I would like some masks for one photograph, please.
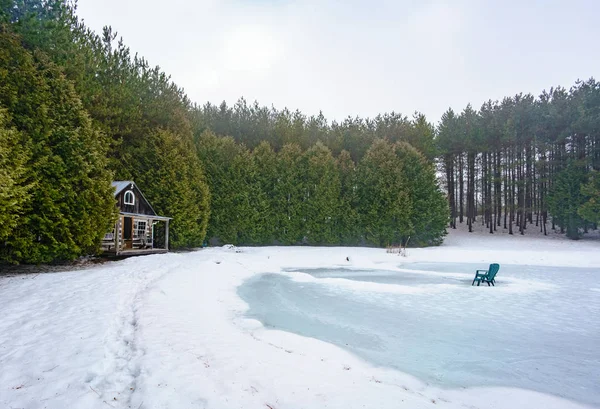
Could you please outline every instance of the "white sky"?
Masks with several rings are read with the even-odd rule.
[[[299,109],[310,116],[322,110],[326,118],[340,120],[347,116],[371,117],[379,113],[394,111],[410,115],[417,110],[425,113],[430,121],[437,122],[448,106],[460,112],[470,101],[478,109],[486,99],[498,99],[521,92],[538,93],[559,84],[568,88],[579,78],[600,77],[600,55],[598,51],[600,1],[594,0],[485,0],[382,0],[378,1],[288,0],[78,0],[78,15],[99,34],[104,25],[112,25],[132,51],[144,56],[153,65],[159,65],[197,103],[226,101],[232,105],[241,95],[251,102],[257,99],[261,105]]]

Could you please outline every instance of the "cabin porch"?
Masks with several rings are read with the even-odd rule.
[[[103,250],[104,255],[125,256],[133,256],[142,255],[157,254],[168,253],[168,250],[163,248],[152,248],[148,249],[125,249],[121,250],[117,253],[114,249],[112,250]]]
[[[119,217],[112,231],[105,234],[102,243],[102,249],[104,253],[118,255],[135,255],[164,253],[168,252],[169,240],[169,222],[170,218],[160,216],[120,212]]]

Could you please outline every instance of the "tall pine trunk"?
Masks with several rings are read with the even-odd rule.
[[[459,223],[463,224],[464,194],[464,188],[463,167],[464,169],[463,162],[463,155],[462,151],[459,155],[459,185],[460,183],[459,190],[459,203],[460,201],[459,207],[460,205],[459,212]]]

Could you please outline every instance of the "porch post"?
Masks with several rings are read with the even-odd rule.
[[[154,248],[154,221],[155,220],[151,219],[149,221],[151,229],[151,248]]]
[[[122,218],[120,214],[117,222],[115,234],[116,236],[116,241],[115,254],[118,255],[120,251],[121,241],[121,236]]]
[[[118,251],[118,244],[119,246],[118,232],[120,216],[119,219],[115,222],[113,234],[113,244],[115,249],[115,253],[119,252]]]
[[[169,248],[169,219],[166,220],[165,233],[165,249],[168,250]]]

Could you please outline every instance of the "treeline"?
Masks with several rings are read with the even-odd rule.
[[[173,247],[200,245],[204,240],[209,214],[209,190],[194,146],[190,114],[190,104],[185,95],[159,68],[153,68],[142,58],[133,55],[108,27],[100,36],[89,30],[77,19],[72,6],[63,0],[0,0],[0,177],[0,262],[23,262],[36,263],[70,259],[95,252],[102,237],[117,218],[111,180],[135,180],[158,212],[173,217],[171,233]]]
[[[354,162],[349,152],[344,150],[336,157],[328,147],[319,142],[304,151],[298,144],[288,143],[276,152],[266,140],[251,150],[229,137],[220,137],[206,130],[197,139],[199,157],[204,165],[211,190],[212,200],[208,236],[215,243],[230,243],[256,245],[275,244],[346,245],[367,245],[382,246],[394,243],[406,243],[409,239],[412,244],[424,245],[439,244],[444,235],[448,221],[447,202],[439,189],[433,164],[407,142],[392,142],[382,139],[375,140],[358,163]]]
[[[456,229],[456,223],[466,223],[472,232],[474,222],[482,224],[492,233],[501,228],[511,234],[517,233],[524,234],[527,229],[537,229],[546,235],[548,227],[558,228],[574,240],[590,229],[596,229],[600,219],[600,97],[600,83],[591,79],[579,82],[569,90],[559,87],[543,93],[537,98],[521,94],[498,101],[487,101],[478,112],[468,106],[458,115],[449,109],[443,116],[439,125],[436,141],[439,150],[440,166],[443,173],[451,211],[451,226]]]
[[[193,108],[194,122],[198,130],[208,129],[220,135],[230,135],[237,142],[252,148],[267,140],[276,151],[293,142],[305,150],[317,142],[324,144],[336,158],[343,150],[349,152],[351,159],[358,164],[375,140],[383,139],[393,143],[406,142],[418,149],[428,160],[436,161],[447,196],[451,214],[450,226],[455,229],[458,223],[465,223],[471,232],[475,223],[481,224],[491,233],[501,230],[511,234],[525,232],[534,228],[547,235],[547,228],[559,230],[575,240],[590,229],[596,229],[600,220],[599,158],[600,112],[600,84],[592,79],[578,82],[569,90],[560,87],[545,91],[538,97],[521,94],[498,101],[487,101],[478,112],[469,105],[459,115],[448,109],[436,129],[418,112],[412,119],[396,113],[380,115],[372,119],[348,118],[340,122],[328,122],[323,115],[308,117],[297,111],[281,110],[248,103],[242,98],[231,107],[224,103],[218,106],[210,104]]]
[[[234,106],[194,105],[167,74],[130,51],[109,27],[99,36],[77,19],[74,6],[65,0],[0,0],[0,261],[37,263],[71,259],[97,251],[101,238],[117,217],[110,180],[135,180],[158,213],[173,217],[170,240],[173,248],[199,246],[206,242],[244,244],[384,245],[396,243],[433,244],[441,242],[447,225],[482,223],[491,233],[499,229],[523,233],[528,229],[561,228],[573,239],[600,222],[600,85],[593,80],[578,83],[569,90],[557,88],[536,98],[522,94],[496,102],[488,102],[477,111],[468,106],[462,113],[446,112],[437,128],[418,112],[411,118],[393,112],[370,119],[354,118],[330,122],[322,115],[308,117],[300,112],[268,108],[240,99]],[[436,170],[445,182],[445,193],[437,185]]]
[[[421,113],[411,119],[396,113],[380,115],[373,119],[348,118],[340,123],[327,121],[323,115],[308,117],[300,112],[263,107],[256,102],[250,105],[242,98],[232,108],[223,103],[219,107],[209,104],[193,108],[192,113],[198,152],[207,174],[212,198],[208,237],[214,243],[263,244],[364,245],[382,246],[410,241],[414,245],[441,244],[448,221],[447,203],[437,183],[435,171],[435,129]]]
[[[171,244],[173,248],[201,246],[206,240],[239,244],[362,244],[381,245],[405,241],[411,236],[411,243],[440,243],[449,213],[435,178],[433,163],[434,129],[421,114],[411,119],[395,114],[385,115],[372,120],[352,119],[329,125],[323,116],[308,118],[297,112],[269,110],[264,120],[264,109],[240,101],[235,108],[196,107],[166,74],[129,50],[109,27],[99,35],[90,30],[77,18],[74,6],[65,0],[0,0],[0,262],[36,263],[66,260],[97,251],[101,238],[117,217],[110,180],[135,180],[158,213],[171,216]]]
[[[354,118],[349,117],[340,122],[334,121],[330,122],[321,114],[309,117],[298,111],[291,112],[287,109],[279,110],[273,107],[260,106],[257,102],[249,105],[243,97],[231,107],[224,102],[218,106],[208,103],[200,107],[194,107],[193,114],[195,126],[200,130],[210,130],[219,135],[231,136],[237,142],[251,148],[258,146],[262,141],[266,141],[277,151],[287,144],[291,143],[296,144],[304,150],[308,149],[319,141],[329,148],[335,157],[344,150],[350,153],[353,160],[357,161],[361,159],[375,140],[386,139],[392,143],[407,142],[417,149],[429,160],[434,160],[436,156],[435,135],[436,130],[423,114],[417,113],[411,118],[394,112],[379,115],[372,119]]]

